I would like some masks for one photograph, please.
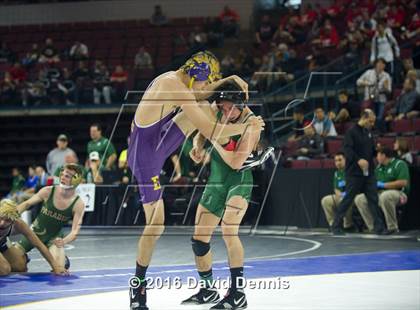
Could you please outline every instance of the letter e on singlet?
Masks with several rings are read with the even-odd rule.
[[[154,186],[154,190],[158,190],[162,188],[161,187],[159,180],[159,176],[155,176],[151,178],[152,181]]]

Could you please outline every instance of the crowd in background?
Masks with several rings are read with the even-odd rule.
[[[0,63],[10,63],[9,70],[0,73],[0,104],[22,105],[28,107],[43,105],[69,105],[93,103],[98,104],[103,103],[107,104],[123,102],[128,87],[132,87],[144,89],[150,81],[152,76],[148,75],[148,81],[142,84],[138,77],[145,70],[155,70],[155,65],[152,56],[145,46],[140,46],[133,60],[133,65],[126,69],[120,64],[107,66],[105,59],[99,59],[90,53],[90,47],[85,43],[78,41],[62,50],[59,49],[51,38],[46,38],[42,45],[38,42],[32,44],[32,48],[21,57],[14,52],[12,45],[0,40]],[[180,34],[174,35],[173,42],[175,48],[179,46],[185,47],[185,52],[193,51],[212,46],[223,46],[224,38],[237,37],[239,33],[239,15],[232,9],[226,6],[217,18],[209,18],[204,27],[194,27],[187,38]],[[158,27],[170,26],[170,20],[164,13],[160,5],[156,5],[149,22],[151,26]],[[129,76],[135,80],[133,84],[129,84]],[[67,64],[71,61],[71,66],[63,66],[64,60]]]

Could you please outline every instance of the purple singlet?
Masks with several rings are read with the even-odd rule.
[[[161,170],[167,158],[182,144],[185,139],[185,135],[173,121],[173,117],[177,114],[172,112],[150,126],[139,126],[133,119],[132,129],[130,137],[130,142],[128,148],[128,164],[132,172],[135,177],[139,187],[140,196],[143,203],[149,203],[161,199],[162,193],[159,177]]]

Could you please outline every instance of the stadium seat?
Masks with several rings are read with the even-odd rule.
[[[387,146],[385,147],[393,148],[394,143],[395,139],[396,138],[390,137],[380,137],[378,138],[377,138],[376,142],[382,146]]]
[[[295,169],[304,169],[306,168],[307,162],[306,160],[294,160],[290,161],[290,168]]]
[[[317,159],[311,159],[313,160],[308,160],[307,163],[307,168],[318,169],[322,168],[321,160]]]
[[[400,133],[404,133],[411,132],[412,130],[412,124],[411,120],[401,119],[403,120],[395,120],[391,125],[391,129],[393,132]]]
[[[333,159],[323,159],[322,162],[322,167],[327,169],[334,168],[335,168],[335,164]]]
[[[420,152],[420,136],[416,136],[414,139],[414,150],[418,152]]]
[[[343,142],[340,140],[330,139],[332,140],[327,140],[325,144],[326,146],[326,152],[329,154],[333,155],[337,153],[341,149],[342,145]]]
[[[420,118],[416,118],[412,120],[412,127],[413,131],[417,132],[418,134],[420,131]]]

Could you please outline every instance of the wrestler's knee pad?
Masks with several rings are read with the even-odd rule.
[[[193,251],[196,256],[203,256],[207,254],[210,250],[210,244],[202,241],[191,238],[192,243],[192,247]]]

